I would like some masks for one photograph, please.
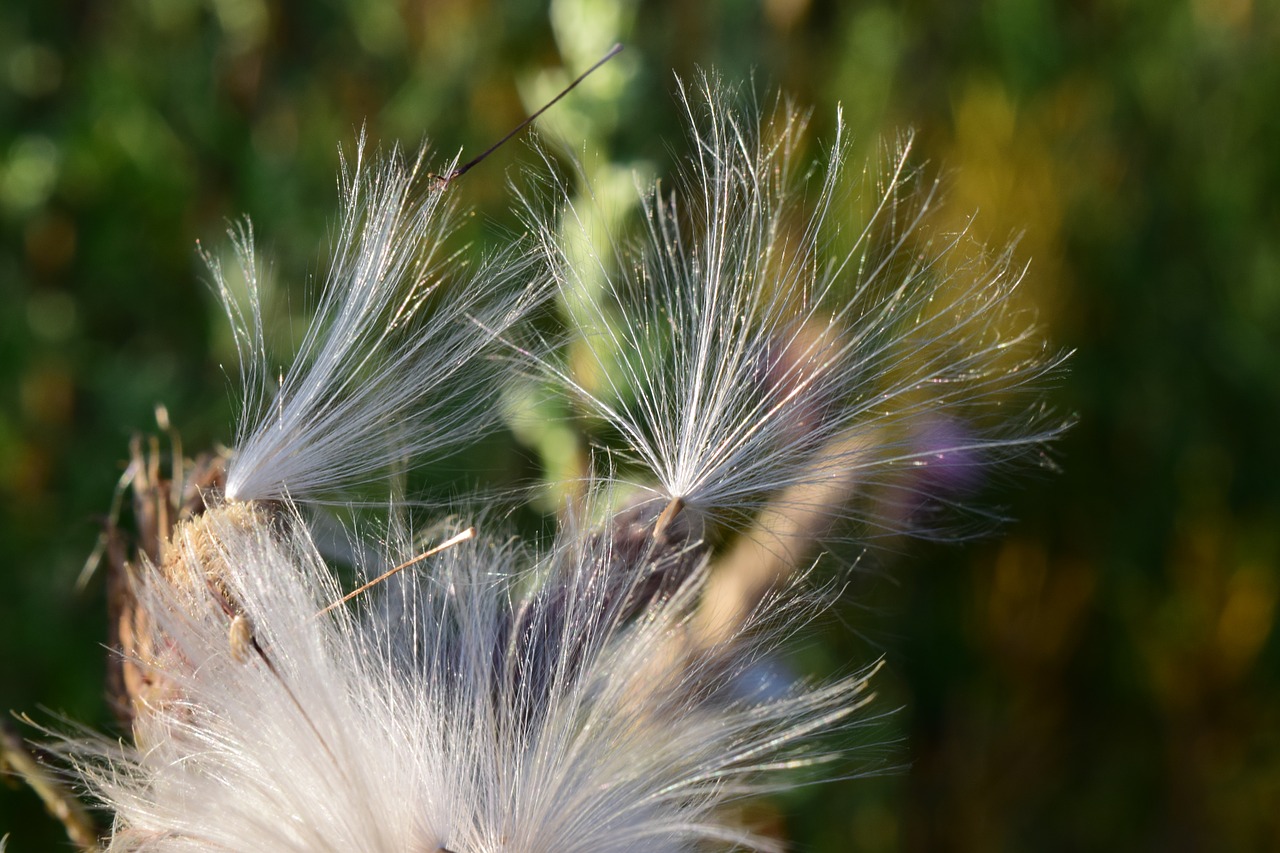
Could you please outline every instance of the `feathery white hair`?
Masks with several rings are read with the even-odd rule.
[[[422,851],[552,853],[692,850],[708,838],[770,850],[716,809],[727,800],[759,789],[768,772],[797,764],[796,746],[811,732],[841,725],[864,699],[865,677],[853,677],[819,688],[793,688],[783,696],[743,698],[729,689],[775,631],[811,614],[798,600],[761,611],[763,624],[748,626],[754,638],[732,656],[683,644],[687,619],[705,575],[703,562],[650,598],[639,580],[680,554],[661,549],[625,557],[606,536],[570,536],[536,564],[538,580],[520,567],[526,556],[512,543],[467,542],[438,555],[424,570],[399,575],[359,606],[316,615],[339,596],[339,585],[310,540],[301,517],[286,511],[269,522],[247,507],[244,512],[210,513],[179,527],[172,544],[190,576],[147,585],[140,595],[155,625],[153,641],[168,651],[154,666],[175,690],[135,722],[136,748],[98,741],[78,744],[76,758],[89,785],[115,815],[110,850]],[[238,646],[228,640],[236,618],[253,627]],[[399,544],[388,549],[389,563],[412,555]]]
[[[909,186],[905,152],[897,158],[851,248],[828,259],[824,228],[835,212],[845,145],[838,139],[822,170],[813,213],[802,213],[792,164],[803,123],[791,110],[757,134],[730,105],[727,91],[708,82],[706,122],[694,131],[694,162],[680,195],[647,195],[647,242],[606,274],[609,302],[579,293],[593,276],[546,221],[536,229],[607,386],[593,389],[537,353],[534,361],[618,431],[670,503],[606,510],[598,527],[568,520],[545,555],[487,537],[463,542],[402,573],[349,607],[329,608],[342,594],[297,505],[368,482],[402,461],[466,442],[495,407],[457,405],[464,394],[497,392],[483,357],[543,296],[545,275],[518,249],[455,281],[439,248],[451,222],[443,183],[420,187],[418,167],[394,153],[381,167],[345,170],[338,252],[298,358],[273,393],[248,230],[238,238],[250,295],[237,302],[216,263],[212,267],[237,334],[247,398],[223,494],[200,496],[136,574],[139,642],[126,648],[146,687],[133,696],[133,746],[86,738],[68,749],[90,790],[114,815],[111,850],[425,851],[429,853],[677,853],[710,841],[771,850],[720,806],[777,783],[775,772],[817,759],[810,736],[848,726],[867,697],[865,675],[766,694],[740,690],[753,664],[816,613],[794,578],[709,636],[694,617],[710,572],[702,518],[751,520],[768,502],[855,471],[866,478],[948,454],[986,466],[1040,446],[1059,429],[1029,407],[1000,426],[972,413],[1055,368],[1032,325],[1018,320],[1009,296],[1018,279],[1003,256],[959,274],[918,231],[933,191]],[[388,535],[381,559],[396,566],[420,550],[408,535]],[[605,506],[620,477],[589,483],[587,504]],[[911,433],[962,420],[923,449]]]
[[[943,533],[935,518],[922,527],[917,509],[948,500],[948,489],[934,477],[892,478],[895,471],[930,468],[966,482],[1001,462],[1036,453],[1064,427],[1025,393],[1057,368],[1063,358],[1048,351],[1032,319],[1020,315],[1010,298],[1021,277],[1006,253],[991,257],[977,249],[962,260],[965,234],[934,242],[922,227],[935,192],[909,165],[909,142],[895,154],[880,182],[863,177],[860,199],[846,184],[844,131],[837,115],[836,138],[807,196],[798,158],[806,120],[787,104],[759,128],[754,109],[739,110],[735,93],[708,77],[699,96],[683,98],[691,126],[692,155],[673,193],[655,184],[642,195],[646,229],[639,244],[600,246],[567,199],[550,215],[533,213],[569,313],[600,380],[590,387],[566,364],[550,361],[542,365],[557,384],[620,435],[624,453],[657,479],[657,495],[722,521],[749,523],[763,506],[785,494],[794,501],[826,481],[853,476],[861,488],[883,479],[905,489],[910,518],[881,510],[862,520],[894,532]],[[582,230],[576,242],[560,238],[558,219]],[[857,228],[849,247],[837,250],[841,226]],[[575,245],[597,243],[586,264]]]
[[[217,260],[207,259],[235,332],[244,394],[234,451],[228,466],[225,493],[230,500],[315,499],[333,496],[384,477],[389,468],[472,441],[490,423],[503,380],[483,356],[539,302],[548,289],[530,255],[516,245],[470,270],[467,258],[443,249],[457,219],[445,179],[423,173],[423,154],[410,161],[397,149],[376,164],[365,164],[363,137],[357,145],[354,166],[343,164],[340,185],[343,210],[330,268],[314,316],[296,356],[278,384],[266,346],[251,228],[233,234],[247,288],[247,298],[237,298]]]

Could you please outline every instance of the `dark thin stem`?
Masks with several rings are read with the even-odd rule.
[[[554,98],[528,117],[502,138],[484,151],[464,164],[456,168],[447,176],[441,180],[446,184],[460,177],[482,161],[492,153],[522,131],[571,91],[585,79],[623,50],[622,44],[615,44],[606,55],[577,77]]]

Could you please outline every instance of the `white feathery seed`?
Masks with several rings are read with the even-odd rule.
[[[735,108],[736,94],[709,78],[698,96],[683,98],[691,125],[693,151],[673,192],[656,183],[642,194],[646,228],[638,244],[600,246],[568,201],[548,215],[534,213],[575,333],[585,344],[591,382],[574,360],[543,363],[553,382],[621,436],[622,452],[658,481],[637,483],[712,519],[744,526],[784,493],[796,501],[828,480],[851,478],[863,493],[878,483],[891,483],[898,491],[878,497],[897,505],[868,511],[866,530],[945,535],[944,518],[924,516],[1007,460],[1037,455],[1067,424],[1041,409],[1029,391],[1058,368],[1064,356],[1049,352],[1032,318],[1020,315],[1011,297],[1021,277],[1006,251],[993,257],[970,246],[964,234],[935,241],[923,226],[936,192],[910,166],[910,142],[895,153],[878,183],[870,171],[852,188],[844,164],[848,148],[837,116],[835,141],[824,161],[807,173],[799,161],[806,120],[787,105],[759,128],[753,110]],[[581,239],[565,241],[556,231],[566,222],[581,229]],[[586,264],[575,244],[598,246]]]
[[[446,253],[443,247],[457,220],[448,182],[423,172],[423,155],[412,161],[396,150],[379,163],[366,164],[362,138],[352,167],[344,164],[339,185],[343,209],[332,260],[313,319],[288,370],[278,379],[266,347],[251,229],[246,226],[233,236],[248,287],[246,299],[237,299],[216,259],[207,260],[233,326],[240,358],[243,398],[234,451],[228,467],[225,493],[231,501],[330,498],[384,477],[390,466],[407,464],[425,455],[454,449],[491,425],[493,404],[504,382],[483,356],[492,350],[495,337],[508,331],[540,302],[547,289],[529,254],[514,246],[470,271],[465,256]]]

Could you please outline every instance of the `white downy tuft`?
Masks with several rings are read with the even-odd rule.
[[[933,244],[921,228],[934,190],[916,185],[901,151],[844,248],[837,250],[845,146],[838,138],[807,200],[795,168],[803,122],[790,110],[758,131],[711,82],[691,168],[677,194],[648,194],[645,243],[589,270],[556,224],[536,227],[599,383],[532,352],[529,358],[610,425],[655,480],[659,501],[616,505],[624,477],[588,482],[547,554],[536,555],[513,542],[473,537],[426,558],[414,537],[393,533],[367,576],[409,561],[415,565],[340,607],[341,589],[298,506],[366,484],[398,464],[469,441],[499,408],[478,402],[502,389],[489,373],[491,347],[518,353],[508,333],[549,289],[533,254],[516,250],[461,278],[440,248],[451,224],[446,188],[397,155],[344,172],[338,251],[298,357],[274,391],[247,229],[238,239],[250,294],[237,302],[216,263],[211,264],[238,336],[246,398],[224,494],[160,513],[153,559],[125,566],[135,598],[119,639],[130,659],[132,746],[90,737],[66,747],[91,792],[113,815],[110,850],[496,853],[693,853],[712,841],[747,849],[778,849],[723,808],[737,798],[793,783],[795,769],[826,758],[812,737],[851,728],[868,696],[866,673],[823,685],[750,686],[774,652],[820,611],[793,571],[748,553],[749,572],[734,573],[734,551],[712,572],[707,520],[770,528],[778,552],[799,553],[825,528],[807,515],[848,514],[848,494],[884,480],[897,492],[865,516],[887,530],[940,530],[923,513],[973,488],[974,474],[1034,451],[1061,429],[1024,394],[1059,364],[1011,298],[1019,277],[1004,256],[957,266],[950,258],[964,236]],[[372,537],[352,537],[351,554],[367,554]],[[401,530],[389,503],[383,522]]]
[[[71,753],[93,792],[115,814],[110,850],[451,851],[458,853],[659,853],[697,850],[708,839],[773,850],[719,808],[732,799],[770,787],[771,773],[813,760],[809,735],[850,725],[849,717],[867,698],[865,677],[745,699],[734,684],[771,641],[813,614],[798,596],[766,609],[734,639],[735,653],[687,646],[687,621],[704,579],[705,562],[659,591],[640,592],[641,580],[682,555],[661,548],[644,555],[619,553],[608,536],[571,538],[523,572],[524,555],[510,543],[466,542],[385,583],[358,605],[316,615],[339,595],[338,585],[305,532],[301,518],[287,513],[272,524],[213,513],[198,534],[181,527],[173,545],[191,576],[153,584],[142,593],[158,647],[166,650],[156,673],[173,686],[168,699],[156,701],[135,723],[136,748],[106,741],[75,744]],[[386,559],[398,562],[413,553],[391,548]]]
[[[909,166],[910,142],[894,153],[882,178],[869,171],[854,188],[845,174],[846,145],[838,118],[835,141],[822,166],[807,173],[798,162],[806,121],[788,106],[760,128],[754,110],[735,110],[736,94],[707,79],[699,102],[684,98],[692,129],[692,157],[673,193],[656,184],[643,196],[646,231],[638,245],[602,247],[567,200],[540,228],[575,333],[581,336],[592,380],[584,381],[579,350],[569,362],[543,364],[555,383],[622,437],[623,452],[657,479],[656,501],[679,500],[693,512],[740,527],[751,522],[766,505],[820,493],[826,503],[836,480],[847,494],[881,490],[876,506],[832,511],[861,517],[866,535],[886,532],[946,536],[981,518],[954,519],[936,510],[967,496],[986,475],[1007,461],[1028,456],[1044,461],[1043,449],[1068,423],[1043,410],[1032,392],[1062,364],[1012,298],[1022,276],[1005,251],[993,257],[970,244],[965,234],[934,241],[923,226],[937,190]],[[581,228],[575,239],[562,240],[556,218]],[[584,263],[583,243],[597,247]]]
[[[392,466],[401,466],[472,440],[490,424],[503,377],[494,375],[495,360],[482,358],[502,335],[539,303],[548,289],[530,254],[515,246],[470,270],[463,255],[447,254],[443,246],[457,219],[445,180],[423,172],[423,155],[409,161],[397,150],[374,165],[365,164],[362,138],[353,167],[344,163],[340,184],[343,210],[332,261],[312,321],[294,359],[281,378],[273,368],[265,341],[251,230],[247,225],[233,235],[247,285],[247,299],[237,299],[216,260],[207,259],[235,331],[244,396],[234,452],[227,471],[226,495],[229,500],[321,499],[376,480]]]

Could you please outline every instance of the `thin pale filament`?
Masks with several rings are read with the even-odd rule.
[[[476,533],[475,528],[467,528],[439,545],[393,568],[364,584],[316,613],[316,617],[322,616],[403,570],[461,543],[472,539]]]

